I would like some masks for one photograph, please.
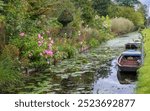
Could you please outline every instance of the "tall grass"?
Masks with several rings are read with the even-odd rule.
[[[144,37],[144,45],[145,55],[144,64],[141,68],[140,67],[138,80],[136,92],[142,94],[144,93],[145,95],[145,93],[150,94],[150,29],[146,29],[142,31],[142,33]]]
[[[111,28],[112,32],[113,32],[119,35],[119,34],[123,34],[133,31],[134,27],[134,26],[133,22],[125,18],[119,17],[121,18],[115,18],[111,20]]]

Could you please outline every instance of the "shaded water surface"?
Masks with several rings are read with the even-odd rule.
[[[49,69],[48,69],[43,73],[38,73],[26,78],[26,82],[24,86],[21,87],[16,89],[15,92],[12,91],[12,93],[50,93],[63,94],[63,93],[67,94],[74,94],[72,93],[79,94],[84,94],[97,93],[104,94],[108,93],[110,94],[115,93],[119,94],[124,93],[134,93],[134,89],[136,85],[135,80],[136,82],[136,74],[122,73],[124,74],[117,73],[116,59],[119,54],[124,50],[124,44],[129,42],[139,37],[141,35],[138,33],[132,33],[120,38],[116,38],[100,45],[98,48],[89,50],[89,51],[76,56],[75,58],[65,60],[55,66],[53,66]]]
[[[114,60],[112,60],[110,68],[107,69],[103,71],[103,69],[99,69],[97,72],[96,76],[94,77],[96,78],[94,84],[94,88],[93,93],[95,93],[100,94],[98,93],[105,94],[129,94],[127,93],[131,94],[134,93],[135,83],[135,82],[137,78],[137,77],[136,73],[131,73],[127,72],[121,73],[117,71],[116,60],[115,58]],[[105,73],[107,74],[104,74]]]

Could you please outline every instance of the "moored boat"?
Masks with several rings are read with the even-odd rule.
[[[118,70],[124,72],[133,72],[137,71],[140,67],[142,63],[142,59],[140,58],[142,58],[141,53],[140,51],[134,50],[128,50],[124,52],[118,57],[117,61],[118,69]]]
[[[141,45],[141,43],[134,42],[130,42],[130,43],[125,44],[125,49],[128,50],[135,50],[140,49]]]

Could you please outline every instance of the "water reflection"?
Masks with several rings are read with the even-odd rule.
[[[108,70],[108,66],[107,65],[104,69],[100,69],[104,67],[102,67],[101,66],[97,73],[95,78],[97,78],[95,82],[94,83],[93,89],[93,93],[100,94],[130,94],[134,93],[135,83],[137,76],[136,78],[136,74],[132,73],[131,74],[129,73],[125,74],[127,73],[118,73],[118,69],[116,65],[116,59],[115,59],[111,61],[111,65]]]
[[[93,73],[85,72],[87,73],[85,73],[80,76],[74,77],[70,76],[67,78],[65,78],[60,81],[60,85],[61,91],[58,93],[62,93],[66,94],[67,92],[67,94],[74,93],[83,93],[81,94],[85,93],[88,94],[86,93],[91,93],[92,87],[92,81],[94,80],[93,75]]]
[[[118,71],[117,73],[117,77],[119,81],[120,84],[131,84],[131,83],[136,81],[137,79],[137,73],[135,72],[120,72]]]

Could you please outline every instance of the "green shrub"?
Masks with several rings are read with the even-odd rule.
[[[7,39],[5,35],[5,25],[2,20],[2,23],[0,19],[0,54],[5,44]]]
[[[91,38],[91,40],[89,42],[90,47],[95,47],[99,45],[99,41],[97,39],[93,38]]]
[[[135,11],[136,10],[132,7],[122,6],[114,5],[110,5],[109,10],[109,14],[108,12],[109,17],[113,18],[118,17],[122,17],[127,19],[131,21],[132,21],[136,28],[143,27],[145,20],[145,18],[144,13],[139,10]]]
[[[127,32],[133,31],[134,27],[134,24],[132,23],[133,22],[125,18],[119,17],[121,18],[116,18],[112,19],[111,24],[111,28],[112,32],[113,32],[119,35],[120,34],[129,33]]]
[[[33,33],[32,35],[25,33],[21,32],[23,33],[20,33],[20,36],[13,37],[15,38],[11,40],[11,44],[12,44],[19,48],[20,52],[20,58],[21,66],[26,67],[28,66],[30,68],[43,68],[43,69],[47,68],[49,66],[51,62],[48,61],[52,61],[52,57],[54,53],[53,52],[53,43],[54,43],[53,39],[47,36],[46,32],[41,34],[39,33]],[[24,35],[21,35],[22,34]],[[47,64],[47,67],[46,66]]]
[[[21,75],[19,71],[19,67],[18,56],[19,53],[17,48],[16,47],[12,45],[7,45],[9,46],[5,46],[5,48],[4,48],[0,57],[0,91],[1,93],[5,93],[9,92],[10,89],[15,88],[18,84],[19,82],[19,84],[22,83],[21,80]]]
[[[67,43],[60,45],[62,44],[59,44],[58,49],[58,51],[63,52],[64,56],[63,54],[64,58],[69,58],[74,57],[77,51],[76,47],[74,46],[75,45],[68,42],[65,42]]]

